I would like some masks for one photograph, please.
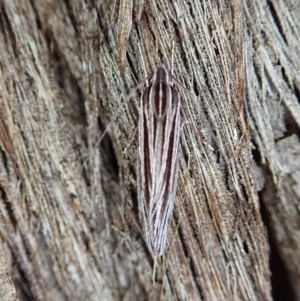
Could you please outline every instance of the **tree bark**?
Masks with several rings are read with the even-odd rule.
[[[0,160],[1,248],[0,300],[142,300],[283,300],[300,300],[300,241],[299,237],[300,159],[299,129],[300,125],[300,80],[299,75],[300,39],[299,4],[295,1],[176,1],[75,1],[52,1],[2,0],[0,17],[1,77],[0,139],[2,151]],[[137,140],[134,133],[138,122],[139,100],[146,83],[145,77],[152,73],[161,59],[171,67],[172,54],[174,58],[174,84],[181,96],[183,125],[181,131],[179,176],[175,206],[169,231],[166,252],[156,263],[147,247],[139,218],[136,177],[137,169]],[[107,135],[103,138],[99,147],[94,146],[112,119]]]

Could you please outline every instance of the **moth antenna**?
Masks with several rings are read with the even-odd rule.
[[[175,43],[173,40],[172,44],[172,48],[171,59],[171,75],[174,75],[174,51]]]
[[[120,103],[118,108],[115,112],[111,118],[111,120],[108,124],[100,137],[97,141],[95,145],[92,149],[90,154],[88,154],[88,157],[84,160],[82,165],[85,165],[90,158],[90,156],[98,147],[102,141],[105,135],[107,134],[110,127],[113,122],[119,115],[119,114],[124,106],[128,103],[129,103],[132,98],[136,92],[137,91],[133,91],[133,92],[129,94],[124,98],[122,103]],[[137,84],[136,89],[137,89],[144,85],[144,83],[142,83],[138,85]]]

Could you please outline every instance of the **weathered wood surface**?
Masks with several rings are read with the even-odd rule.
[[[79,300],[283,300],[300,300],[300,223],[299,214],[300,184],[300,145],[299,141],[300,111],[299,99],[300,95],[300,5],[295,1],[149,1],[53,1],[2,0],[0,13],[1,81],[0,135],[1,145],[0,175],[1,207],[1,251],[0,300]],[[166,253],[158,262],[153,282],[153,260],[144,242],[137,210],[136,175],[136,138],[130,142],[137,124],[140,89],[135,89],[145,78],[142,57],[149,75],[161,59],[170,64],[173,40],[175,44],[174,62],[175,76],[182,85],[177,84],[189,124],[182,125],[179,184]],[[137,91],[129,103],[124,106],[99,148],[92,148],[121,103],[133,91]],[[200,110],[195,105],[191,96],[196,95]]]

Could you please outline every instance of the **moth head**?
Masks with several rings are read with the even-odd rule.
[[[156,70],[154,72],[152,77],[150,81],[153,83],[158,82],[163,82],[170,85],[173,85],[172,76],[167,64],[163,61],[161,61],[157,66]]]

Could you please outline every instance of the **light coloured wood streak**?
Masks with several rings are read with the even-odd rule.
[[[121,3],[119,11],[118,25],[117,34],[118,34],[117,41],[118,48],[117,57],[117,62],[119,67],[123,72],[125,65],[125,61],[127,48],[128,46],[129,38],[132,27],[132,16],[133,4],[132,0],[123,0]]]

